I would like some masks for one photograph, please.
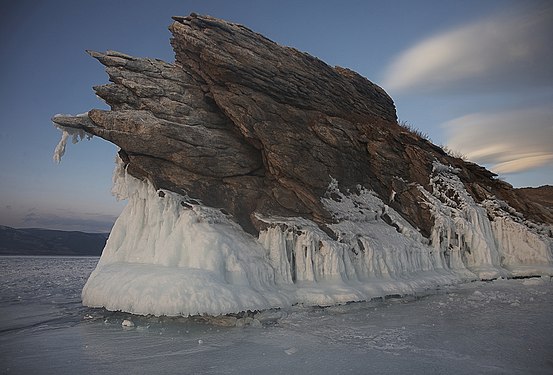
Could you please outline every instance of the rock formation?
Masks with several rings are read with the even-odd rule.
[[[553,210],[553,186],[545,185],[540,187],[532,188],[533,187],[525,188],[521,188],[517,189],[517,193],[523,196],[526,200],[538,203],[542,206],[550,210]]]
[[[173,64],[149,58],[137,58],[113,51],[88,53],[106,66],[111,83],[93,88],[109,105],[110,111],[93,109],[83,116],[55,116],[53,121],[68,133],[82,131],[108,140],[121,148],[119,154],[129,175],[152,184],[162,197],[168,192],[179,194],[183,206],[201,205],[216,208],[227,214],[247,232],[261,237],[277,224],[264,218],[302,218],[315,225],[312,229],[337,242],[362,244],[362,240],[348,237],[335,228],[344,220],[328,207],[349,200],[363,214],[362,204],[353,197],[363,197],[369,191],[381,202],[375,220],[386,223],[397,232],[411,237],[450,257],[452,249],[459,249],[458,261],[477,270],[479,261],[465,239],[466,223],[484,228],[482,236],[488,238],[486,248],[497,247],[491,234],[494,218],[506,217],[539,236],[546,266],[550,258],[553,215],[551,209],[531,201],[483,167],[449,156],[442,149],[398,124],[393,101],[384,90],[351,70],[330,66],[310,55],[275,43],[243,26],[210,17],[194,15],[175,18],[170,28],[176,60]],[[502,254],[485,261],[500,267]],[[477,207],[476,211],[466,211],[468,206]]]

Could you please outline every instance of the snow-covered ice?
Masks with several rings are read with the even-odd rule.
[[[430,241],[373,193],[359,186],[356,192],[341,192],[337,181],[333,180],[322,202],[337,222],[328,226],[334,237],[306,218],[256,216],[268,225],[256,238],[245,232],[230,218],[217,209],[204,206],[186,196],[163,190],[157,190],[147,181],[141,181],[127,174],[120,162],[114,174],[114,194],[120,199],[128,198],[128,204],[115,224],[97,267],[84,287],[82,296],[84,305],[137,314],[180,316],[203,314],[214,315],[252,310],[289,307],[295,304],[324,306],[393,295],[414,295],[437,287],[478,279],[532,275],[553,275],[552,261],[553,241],[545,232],[551,229],[530,225],[508,207],[492,197],[483,204],[477,204],[466,191],[454,168],[436,163],[431,181],[432,193],[420,187],[431,210],[435,223]]]
[[[431,240],[432,246],[445,257],[450,268],[469,270],[482,279],[491,279],[508,276],[553,275],[553,244],[552,227],[548,225],[538,225],[527,220],[506,203],[490,195],[482,204],[477,204],[465,189],[456,169],[436,162],[431,182],[432,194],[420,186],[435,219]]]
[[[96,258],[30,257],[0,257],[0,345],[2,349],[1,374],[73,374],[77,373],[120,374],[154,373],[159,374],[191,373],[198,374],[335,374],[339,373],[414,374],[551,374],[553,370],[553,284],[550,277],[511,280],[501,279],[490,282],[472,282],[436,289],[433,293],[402,298],[388,298],[323,308],[300,306],[232,316],[161,317],[141,316],[84,307],[80,303],[79,292],[97,262]],[[126,319],[136,325],[130,330],[122,326]]]
[[[127,174],[115,172],[118,196],[128,196],[129,202],[115,224],[98,265],[83,289],[84,305],[141,314],[184,316],[207,313],[212,315],[290,306],[294,304],[325,305],[365,300],[380,296],[413,294],[438,285],[455,283],[465,279],[458,274],[445,269],[439,258],[432,256],[432,249],[420,242],[422,237],[396,214],[391,214],[408,235],[398,233],[395,228],[374,217],[374,201],[378,199],[368,192],[361,198],[372,201],[361,208],[368,211],[361,219],[353,217],[333,226],[341,240],[335,241],[309,220],[298,218],[257,218],[271,225],[257,239],[246,233],[219,210],[187,202],[187,198],[168,191],[158,192],[147,182],[140,181]]]

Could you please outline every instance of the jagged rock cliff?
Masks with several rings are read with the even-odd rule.
[[[162,200],[169,195],[185,209],[203,206],[215,208],[228,215],[247,232],[258,236],[269,256],[276,280],[293,284],[302,276],[313,282],[331,275],[360,280],[385,275],[444,269],[469,269],[483,278],[503,275],[503,266],[514,268],[521,264],[548,267],[551,260],[551,228],[553,211],[531,200],[484,168],[447,155],[443,150],[398,124],[394,104],[384,90],[351,70],[329,66],[308,54],[275,43],[243,26],[204,16],[193,15],[175,18],[170,28],[177,61],[172,64],[153,59],[137,58],[113,51],[88,53],[104,65],[112,83],[94,87],[97,94],[110,105],[109,111],[95,109],[82,116],[56,116],[53,120],[67,135],[82,132],[109,140],[121,148],[119,155],[129,176],[147,182]],[[371,231],[382,225],[412,242],[396,246],[405,247],[405,254],[367,255],[368,250],[387,245],[370,243]],[[344,259],[330,274],[314,270],[309,277],[307,269],[318,263],[307,256],[307,246],[302,260],[293,248],[299,242],[311,244],[313,252],[334,252]],[[537,249],[531,259],[518,258],[507,226],[529,234],[532,239],[528,249]],[[127,240],[112,240],[113,255]],[[405,255],[409,266],[389,266]],[[136,189],[129,193],[146,198],[147,190]],[[366,298],[367,293],[359,292],[352,300]],[[416,267],[410,253],[417,248]],[[300,236],[310,232],[309,240]],[[305,267],[300,273],[298,261]],[[380,232],[392,237],[387,229]]]
[[[63,126],[78,127],[118,145],[132,175],[152,181],[156,187],[187,194],[210,206],[222,208],[234,215],[240,224],[250,232],[259,231],[251,217],[252,212],[306,216],[322,224],[329,222],[328,214],[321,206],[320,199],[333,177],[347,190],[359,185],[374,190],[386,202],[428,235],[433,224],[427,209],[418,203],[423,199],[412,183],[428,187],[433,160],[461,168],[461,179],[478,202],[492,194],[507,201],[530,218],[552,223],[553,215],[524,201],[506,184],[493,179],[494,175],[482,168],[447,156],[441,149],[397,125],[394,102],[381,88],[350,70],[330,67],[314,57],[291,48],[283,47],[244,27],[208,17],[176,17],[170,28],[173,34],[172,44],[176,53],[175,65],[157,60],[131,57],[117,52],[88,52],[104,65],[112,83],[95,87],[95,92],[111,106],[111,111],[91,110],[86,117],[55,117],[54,122]]]

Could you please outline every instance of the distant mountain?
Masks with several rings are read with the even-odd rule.
[[[75,231],[66,231],[30,228],[17,229],[5,226],[0,226],[0,255],[59,255],[82,256],[99,256],[102,252],[109,234],[107,233],[87,233]]]

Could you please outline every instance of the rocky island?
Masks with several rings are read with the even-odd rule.
[[[217,314],[286,306],[297,303],[323,305],[364,300],[390,294],[410,294],[445,283],[518,276],[553,275],[553,210],[527,191],[515,189],[485,168],[452,156],[423,137],[398,124],[394,103],[383,89],[349,69],[330,66],[308,54],[275,43],[241,25],[206,16],[193,15],[175,18],[170,28],[176,60],[173,64],[150,58],[135,58],[119,52],[87,52],[105,66],[111,83],[94,87],[96,94],[107,102],[111,110],[94,109],[80,116],[54,116],[53,121],[63,134],[55,156],[62,157],[68,137],[98,136],[120,146],[118,167],[115,173],[114,193],[130,201],[115,225],[99,263],[82,292],[85,305],[142,314],[171,315]]]

